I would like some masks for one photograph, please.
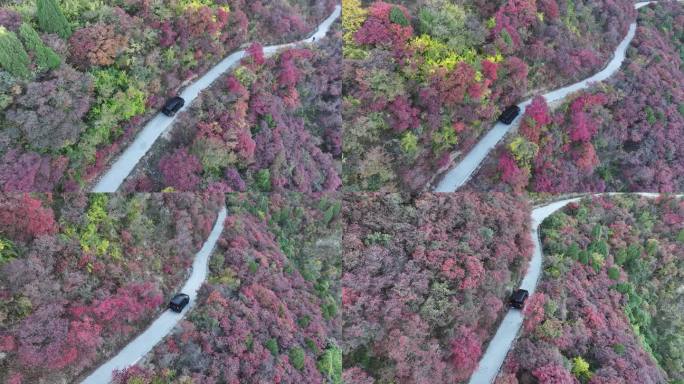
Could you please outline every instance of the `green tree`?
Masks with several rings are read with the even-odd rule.
[[[409,25],[409,22],[404,14],[400,8],[396,6],[395,6],[391,9],[389,17],[391,22],[405,27]]]
[[[71,34],[71,28],[67,20],[56,1],[57,0],[37,0],[37,10],[36,15],[38,19],[38,23],[41,30],[50,33],[55,33],[66,40]]]
[[[268,340],[267,340],[265,344],[266,349],[270,351],[273,356],[276,357],[279,353],[279,349],[278,344],[276,339],[272,338]]]
[[[19,34],[27,49],[34,53],[37,65],[41,69],[54,69],[59,67],[61,63],[60,57],[51,49],[45,45],[38,34],[29,23],[23,23],[20,28]]]
[[[26,78],[30,76],[29,65],[30,63],[28,55],[21,43],[14,32],[7,30],[4,26],[0,26],[0,66],[14,76]]]
[[[572,369],[571,371],[573,375],[583,382],[590,380],[593,375],[590,369],[590,364],[579,355],[572,360]]]
[[[317,366],[318,370],[326,376],[334,384],[342,384],[342,352],[340,348],[334,345],[328,347],[318,361]]]
[[[290,362],[292,366],[299,370],[302,370],[304,366],[304,362],[305,356],[304,351],[301,347],[296,347],[291,349],[288,355],[289,355]]]

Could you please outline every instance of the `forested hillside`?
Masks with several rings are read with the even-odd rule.
[[[139,194],[133,197],[99,194],[37,195],[0,195],[0,382],[14,384],[71,382],[117,351],[164,309],[170,296],[185,279],[194,256],[209,233],[222,203],[222,196],[175,194]]]
[[[331,0],[307,2],[299,0],[250,1],[240,0],[182,0],[158,1],[134,0],[120,1],[98,0],[37,0],[4,2],[0,9],[0,192],[71,190],[85,189],[101,173],[109,161],[129,143],[146,121],[158,112],[165,100],[234,50],[248,43],[257,42],[263,44],[293,41],[306,35],[333,10],[335,2]]]
[[[340,105],[341,85],[341,39],[338,22],[328,37],[306,48],[286,50],[276,56],[264,58],[261,46],[255,45],[249,48],[250,55],[233,71],[218,79],[213,86],[203,92],[188,111],[180,116],[169,136],[169,140],[160,140],[133,174],[124,189],[131,191],[157,191],[167,188],[183,191],[204,190],[227,192],[245,192],[294,191],[307,193],[336,191],[340,186],[342,129]]]
[[[554,193],[571,192],[634,191],[675,192],[684,190],[684,57],[684,3],[664,2],[645,7],[640,10],[637,33],[620,72],[609,79],[575,95],[552,112],[541,97],[536,99],[532,109],[528,109],[518,132],[492,153],[480,172],[473,176],[469,188],[481,190],[548,192]]]
[[[504,194],[465,194],[427,194],[413,200],[406,199],[397,194],[347,194],[344,201],[343,218],[345,224],[342,285],[343,353],[344,379],[345,384],[388,383],[463,383],[470,377],[506,309],[505,300],[526,272],[532,249],[530,234],[530,207],[524,199]]]
[[[545,220],[541,229],[544,251],[544,271],[537,293],[528,301],[522,334],[511,351],[496,383],[640,383],[684,383],[684,200],[677,198],[665,197],[651,199],[635,196],[623,196],[589,198],[573,204]]]
[[[528,96],[579,80],[601,70],[635,18],[632,2],[604,0],[595,1],[569,0],[469,1],[423,0],[392,4],[378,1],[364,6],[357,0],[344,0],[343,5],[344,47],[343,107],[345,160],[343,178],[346,190],[420,191],[427,187],[438,173],[445,170],[476,143],[479,137],[490,128],[502,110]]]
[[[340,336],[340,312],[341,228],[338,220],[341,202],[333,197],[315,199],[302,194],[236,194],[228,196],[229,216],[217,247],[210,260],[210,277],[200,291],[197,306],[167,340],[157,346],[145,362],[119,374],[116,382],[129,384],[157,382],[172,383],[302,383],[341,383],[341,353],[337,343]]]

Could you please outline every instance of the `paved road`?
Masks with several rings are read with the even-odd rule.
[[[81,384],[104,384],[110,382],[114,371],[122,369],[135,364],[169,333],[195,303],[197,292],[207,277],[209,256],[213,250],[218,239],[223,230],[227,212],[224,206],[219,213],[211,233],[196,256],[193,262],[191,275],[180,291],[190,296],[190,302],[180,314],[167,309],[143,332],[122,349],[119,353],[94,371],[91,375],[81,382]]]
[[[469,384],[479,384],[492,383],[496,377],[523,323],[522,311],[515,309],[510,309],[502,321],[495,335],[481,359],[477,368],[470,378]],[[533,254],[527,272],[519,288],[527,290],[532,294],[535,290],[542,270],[542,246],[538,234],[538,228],[542,221],[553,213],[562,208],[572,201],[579,201],[579,197],[552,203],[548,205],[534,209],[531,216],[532,224],[531,236],[534,242]]]
[[[510,309],[502,321],[494,337],[491,341],[480,361],[478,367],[471,377],[469,384],[489,384],[493,382],[515,340],[523,322],[522,311],[515,309]],[[526,274],[519,288],[527,290],[532,294],[536,289],[541,273],[543,261],[542,246],[538,233],[539,225],[549,216],[572,202],[582,199],[578,197],[559,201],[534,209],[531,216],[532,226],[531,235],[534,243],[533,254]],[[657,198],[661,194],[651,193],[638,193],[638,195],[648,198]],[[619,195],[622,193],[609,193],[606,195]],[[680,198],[684,195],[675,195]]]
[[[133,170],[142,157],[146,154],[160,136],[171,126],[176,117],[169,117],[159,112],[153,119],[148,122],[135,139],[113,163],[108,171],[102,176],[93,189],[93,192],[116,192],[125,179]],[[185,110],[199,94],[203,90],[210,86],[215,80],[241,60],[245,55],[245,51],[241,50],[231,54],[182,91],[180,95],[186,102],[184,106],[179,113]],[[341,7],[337,5],[331,15],[320,24],[311,36],[298,42],[264,47],[264,55],[269,56],[284,48],[289,48],[306,43],[312,43],[325,37],[333,23],[341,15]]]
[[[518,104],[521,110],[520,114],[510,126],[502,123],[497,123],[473,148],[457,165],[446,173],[435,188],[435,192],[451,192],[455,191],[465,184],[496,145],[511,129],[518,126],[527,106],[531,104],[531,99]],[[544,95],[548,103],[560,100],[577,91],[588,88],[593,83],[603,81],[611,76],[619,70],[626,56],[626,51],[635,35],[637,22],[631,24],[627,35],[616,49],[612,59],[603,70],[588,78],[579,82],[548,93]],[[636,10],[653,2],[654,1],[635,3]]]

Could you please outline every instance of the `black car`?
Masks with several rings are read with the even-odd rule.
[[[510,306],[511,306],[518,309],[523,309],[525,304],[525,302],[529,295],[528,291],[523,289],[519,289],[515,291],[514,291],[510,298],[509,302]]]
[[[509,107],[499,116],[499,121],[507,125],[510,125],[520,113],[520,109],[518,106],[514,105]]]
[[[185,306],[189,303],[190,299],[189,295],[182,293],[177,293],[171,300],[169,304],[169,308],[176,312],[181,312]]]
[[[175,115],[175,113],[179,111],[184,105],[185,103],[184,99],[179,96],[174,96],[176,97],[171,98],[167,101],[162,109],[162,113],[170,117]]]

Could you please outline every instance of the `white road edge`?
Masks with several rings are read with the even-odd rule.
[[[451,192],[455,191],[464,185],[500,140],[513,128],[518,126],[527,106],[531,104],[532,98],[518,104],[521,112],[511,125],[506,125],[500,122],[496,123],[492,129],[487,133],[457,165],[445,174],[435,188],[435,192]],[[610,77],[619,70],[626,56],[626,52],[635,35],[637,26],[635,22],[630,25],[627,36],[623,39],[616,49],[612,59],[603,70],[586,79],[543,95],[549,103],[558,101],[577,91],[588,88],[591,84],[605,80]],[[655,1],[634,3],[635,9],[639,9]]]
[[[209,258],[224,227],[224,223],[227,215],[227,210],[225,206],[219,212],[215,223],[209,236],[195,257],[192,266],[191,274],[180,291],[190,296],[190,301],[180,314],[167,309],[155,320],[149,326],[145,331],[130,342],[115,356],[100,366],[80,384],[103,384],[111,382],[114,371],[123,369],[135,364],[169,333],[194,305],[198,291],[207,277]]]
[[[497,376],[502,365],[516,338],[524,320],[521,310],[509,309],[501,323],[494,337],[490,342],[475,371],[471,376],[469,382],[471,384],[491,384]],[[538,233],[538,229],[542,222],[549,216],[572,202],[577,202],[591,194],[579,197],[566,199],[555,202],[533,209],[531,217],[532,226],[531,235],[534,243],[533,254],[527,272],[519,288],[530,291],[530,295],[535,292],[542,271],[543,261],[542,245]],[[647,198],[658,198],[662,194],[654,193],[634,193]],[[606,193],[610,196],[621,195],[625,193]],[[684,195],[671,195],[680,198]]]
[[[169,117],[159,112],[155,117],[151,119],[139,133],[134,140],[112,164],[109,169],[99,180],[91,192],[104,192],[111,193],[116,192],[124,181],[133,170],[142,157],[148,152],[158,138],[170,128],[176,117]],[[180,95],[185,101],[185,105],[176,115],[189,107],[199,94],[203,90],[210,86],[215,80],[241,60],[247,54],[243,49],[229,55],[206,73],[182,91]],[[297,42],[264,47],[264,56],[270,56],[282,49],[291,48],[303,44],[312,43],[325,37],[333,23],[341,14],[341,5],[336,5],[334,11],[321,23],[310,37]]]

